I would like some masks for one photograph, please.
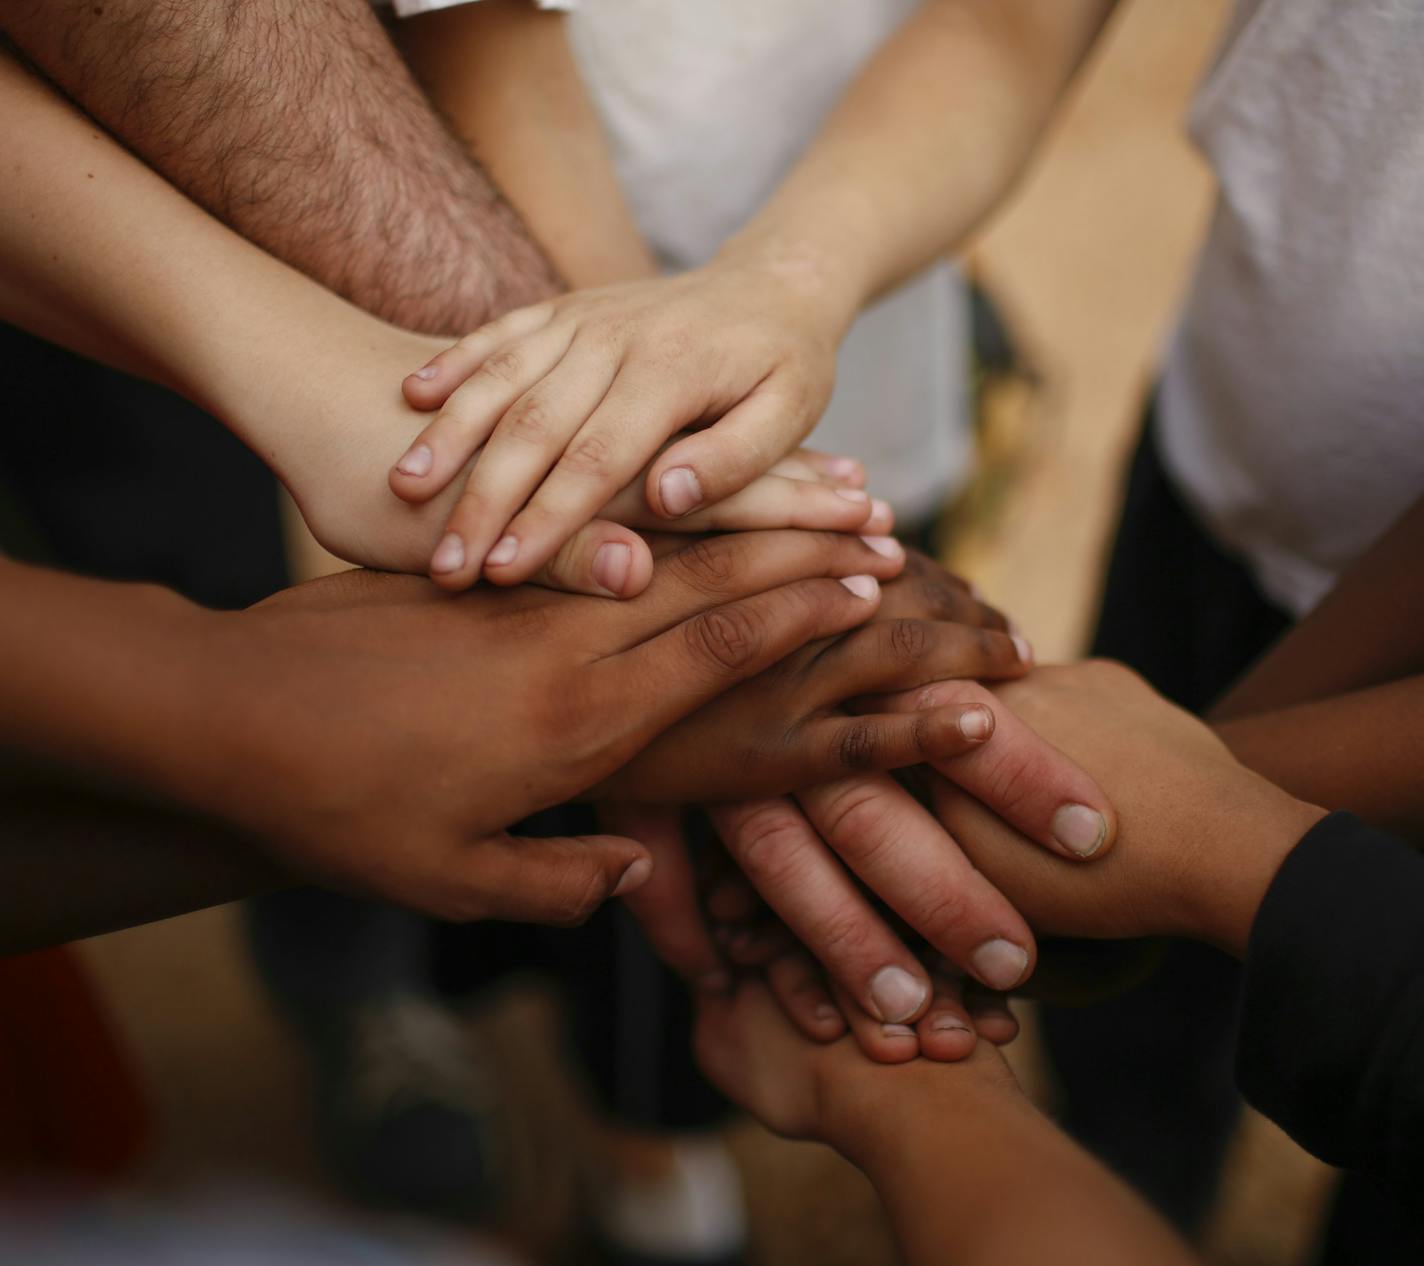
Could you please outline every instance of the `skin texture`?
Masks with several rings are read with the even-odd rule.
[[[1026,1100],[991,1044],[981,1042],[963,1062],[943,1064],[922,1060],[890,1069],[866,1060],[851,1039],[817,1045],[796,1032],[763,984],[747,981],[729,996],[702,999],[695,1042],[703,1070],[722,1090],[779,1134],[828,1142],[865,1170],[885,1204],[900,1252],[909,1266],[1029,1266],[1063,1259],[1063,1245],[1071,1244],[1074,1260],[1137,1266],[1142,1261],[1178,1266],[1198,1260],[1138,1198],[1062,1134]]]
[[[1280,641],[1211,712],[1217,733],[1244,763],[1295,794],[1334,809],[1349,809],[1377,826],[1416,839],[1424,839],[1424,798],[1418,771],[1424,767],[1424,529],[1424,502],[1421,498],[1345,573],[1330,594]]]
[[[529,589],[514,593],[487,591],[451,601],[420,579],[356,572],[300,586],[243,613],[207,613],[152,587],[101,584],[1,563],[4,726],[0,742],[80,769],[92,769],[214,817],[266,842],[292,868],[450,918],[500,917],[575,922],[613,892],[646,879],[649,857],[638,842],[618,837],[530,842],[507,836],[504,826],[597,784],[677,719],[807,642],[851,628],[872,615],[879,597],[873,582],[855,584],[868,599],[830,577],[889,576],[895,565],[855,539],[831,533],[734,534],[669,553],[644,596],[626,605]],[[922,760],[924,752],[902,751],[897,759]],[[915,733],[894,717],[887,726]]]
[[[1241,765],[1204,724],[1161,699],[1134,674],[1119,665],[1094,660],[1080,665],[1039,669],[1027,679],[995,689],[1001,700],[1099,779],[1119,812],[1118,842],[1112,853],[1092,867],[1072,866],[1034,848],[964,792],[942,781],[934,785],[933,803],[937,817],[974,864],[1040,932],[1102,939],[1174,934],[1207,941],[1240,958],[1261,900],[1285,857],[1325,810],[1298,800]]]
[[[444,501],[413,508],[392,497],[385,485],[386,464],[423,423],[394,387],[405,365],[438,343],[395,328],[355,308],[227,230],[107,138],[9,58],[0,55],[0,103],[15,125],[0,136],[0,157],[8,174],[0,204],[0,314],[36,332],[179,390],[223,420],[271,466],[292,494],[318,542],[346,561],[393,570],[422,570],[459,488],[452,486]],[[890,529],[864,492],[826,474],[825,459],[800,452],[734,498],[677,525],[692,530],[796,526],[877,533]],[[642,591],[652,575],[652,553],[632,527],[657,523],[635,487],[616,496],[607,511],[568,541],[535,579],[571,591],[620,596]]]
[[[507,585],[523,581],[675,432],[705,422],[654,460],[644,483],[650,507],[670,520],[736,491],[803,438],[831,396],[836,348],[859,308],[952,247],[1006,194],[1070,78],[1113,7],[1111,0],[1078,0],[1050,7],[1027,0],[929,0],[866,66],[799,163],[756,217],[707,265],[676,277],[630,281],[570,295],[515,312],[464,339],[405,380],[407,399],[438,414],[390,473],[393,491],[416,504],[439,492],[482,443],[488,445],[430,563],[431,576],[447,588],[464,588],[481,576]],[[453,86],[448,64],[427,53],[432,77],[464,111],[470,136],[489,119]]]
[[[0,12],[0,26],[19,49],[93,118],[177,187],[237,232],[358,305],[398,325],[444,335],[469,330],[508,309],[550,295],[560,288],[552,269],[495,188],[444,127],[408,73],[366,0],[222,0],[156,5],[140,0],[11,0]]]

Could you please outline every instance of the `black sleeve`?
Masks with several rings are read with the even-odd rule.
[[[1424,1182],[1424,856],[1346,813],[1336,813],[1319,822],[1288,857],[1266,895],[1253,927],[1246,957],[1237,1075],[1244,1097],[1311,1152],[1331,1164],[1365,1173],[1408,1202],[1416,1200]]]

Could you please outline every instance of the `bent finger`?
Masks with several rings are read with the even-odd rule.
[[[647,543],[636,533],[618,524],[599,519],[580,528],[531,579],[536,584],[561,591],[624,599],[634,597],[648,587],[653,571],[653,559]]]
[[[511,311],[471,332],[427,361],[425,365],[409,374],[402,382],[402,392],[408,404],[417,410],[428,411],[439,408],[479,365],[505,343],[530,335],[547,325],[555,312],[555,304],[546,301]]]
[[[789,1020],[809,1039],[822,1043],[836,1040],[847,1031],[846,1021],[835,1004],[820,967],[803,951],[793,950],[772,961],[765,969],[765,978],[772,994]]]
[[[937,974],[933,979],[934,993],[929,1007],[916,1026],[921,1055],[938,1062],[954,1062],[965,1058],[974,1051],[977,1037],[962,996],[962,989],[958,981]]]

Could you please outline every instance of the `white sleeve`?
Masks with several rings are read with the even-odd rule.
[[[372,0],[378,8],[392,8],[397,16],[402,18],[438,10],[457,7],[478,0]],[[533,0],[539,9],[565,12],[575,10],[579,0]]]

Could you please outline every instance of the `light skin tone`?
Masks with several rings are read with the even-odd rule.
[[[653,268],[608,168],[606,144],[570,56],[562,19],[525,4],[486,0],[401,23],[401,41],[422,84],[498,180],[574,286],[590,286],[623,276],[646,276]],[[879,1059],[911,1059],[918,1049],[909,1021],[929,1034],[927,1051],[953,1058],[963,1053],[959,1036],[943,1038],[931,1027],[939,1017],[929,976],[920,961],[860,894],[842,861],[866,878],[883,840],[942,857],[942,833],[929,822],[904,823],[906,814],[923,814],[910,795],[888,779],[873,783],[873,796],[862,798],[853,779],[802,796],[720,804],[712,814],[732,854],[827,968],[855,1009],[857,1035]],[[1112,815],[1105,796],[1007,716],[989,761],[954,758],[941,766],[1014,815],[1014,821],[1052,849],[1091,852],[1111,846]],[[629,904],[659,954],[696,988],[717,988],[725,981],[728,950],[713,941],[700,909],[678,814],[647,805],[619,805],[605,810],[606,824],[643,840],[658,858],[655,879]],[[958,646],[952,654],[936,634],[941,663],[953,658],[951,675],[964,678],[1024,671],[1033,655],[1022,638],[991,651],[975,641],[981,627],[990,640],[1006,631],[1002,617],[975,600],[961,583],[924,560],[911,558],[913,577],[888,589],[883,615],[906,618],[874,634],[876,658],[913,663],[926,648],[923,621],[954,621]],[[1034,958],[1033,936],[1008,903],[985,882],[946,882],[935,888],[892,884],[889,893],[903,914],[962,967],[1007,988],[1028,973]],[[798,1025],[820,1037],[836,1037],[846,1024],[818,984],[815,993],[798,988],[810,972],[803,960],[773,973]],[[989,698],[965,682],[962,705],[976,710]],[[1036,793],[1015,804],[997,790],[1031,784]],[[581,233],[564,209],[575,206],[598,234]],[[723,751],[737,740],[724,736],[701,750]],[[713,722],[694,718],[685,732]]]
[[[952,1066],[920,1059],[891,1070],[866,1061],[849,1039],[819,1044],[807,1040],[777,1003],[769,980],[749,979],[729,995],[702,996],[696,1044],[704,1070],[727,1093],[778,1133],[828,1142],[865,1170],[884,1201],[902,1254],[911,1264],[1056,1261],[1070,1243],[1076,1256],[1097,1262],[1188,1262],[1196,1260],[1155,1215],[1028,1105],[990,1043],[960,1039],[966,1055]],[[1324,813],[1244,767],[1206,725],[1162,700],[1139,677],[1117,664],[1092,662],[1044,669],[994,688],[997,698],[1098,777],[1120,811],[1118,846],[1098,866],[1076,867],[1039,849],[965,791],[938,777],[931,792],[935,814],[975,865],[1044,933],[1083,937],[1189,936],[1243,957],[1257,912],[1283,860]],[[953,986],[941,986],[947,1012],[989,1037],[981,1007],[953,1005]]]
[[[420,426],[420,418],[393,387],[399,364],[433,340],[399,330],[352,306],[227,230],[114,143],[9,58],[0,57],[0,101],[15,124],[0,142],[8,177],[0,208],[0,314],[38,333],[178,390],[223,420],[270,465],[292,494],[318,541],[345,560],[392,570],[421,570],[455,490],[440,504],[411,507],[390,496],[383,475],[388,456]],[[788,458],[756,484],[687,523],[701,530],[798,526],[876,532],[868,499],[822,455],[803,452]],[[632,487],[613,498],[606,515],[569,540],[538,579],[572,591],[610,595],[643,588],[652,576],[652,554],[634,528],[658,522]]]
[[[678,276],[595,288],[516,311],[469,336],[405,380],[406,398],[438,413],[390,474],[395,493],[417,504],[442,489],[482,443],[486,447],[430,561],[431,576],[449,588],[464,588],[480,576],[508,585],[527,579],[605,500],[644,468],[648,505],[673,520],[744,487],[805,436],[830,397],[837,346],[861,307],[954,246],[1001,199],[1028,157],[1039,131],[1111,9],[1111,0],[1078,0],[1053,7],[1030,0],[929,0],[868,64],[802,159],[757,216],[706,266]],[[659,453],[669,435],[710,422]]]

